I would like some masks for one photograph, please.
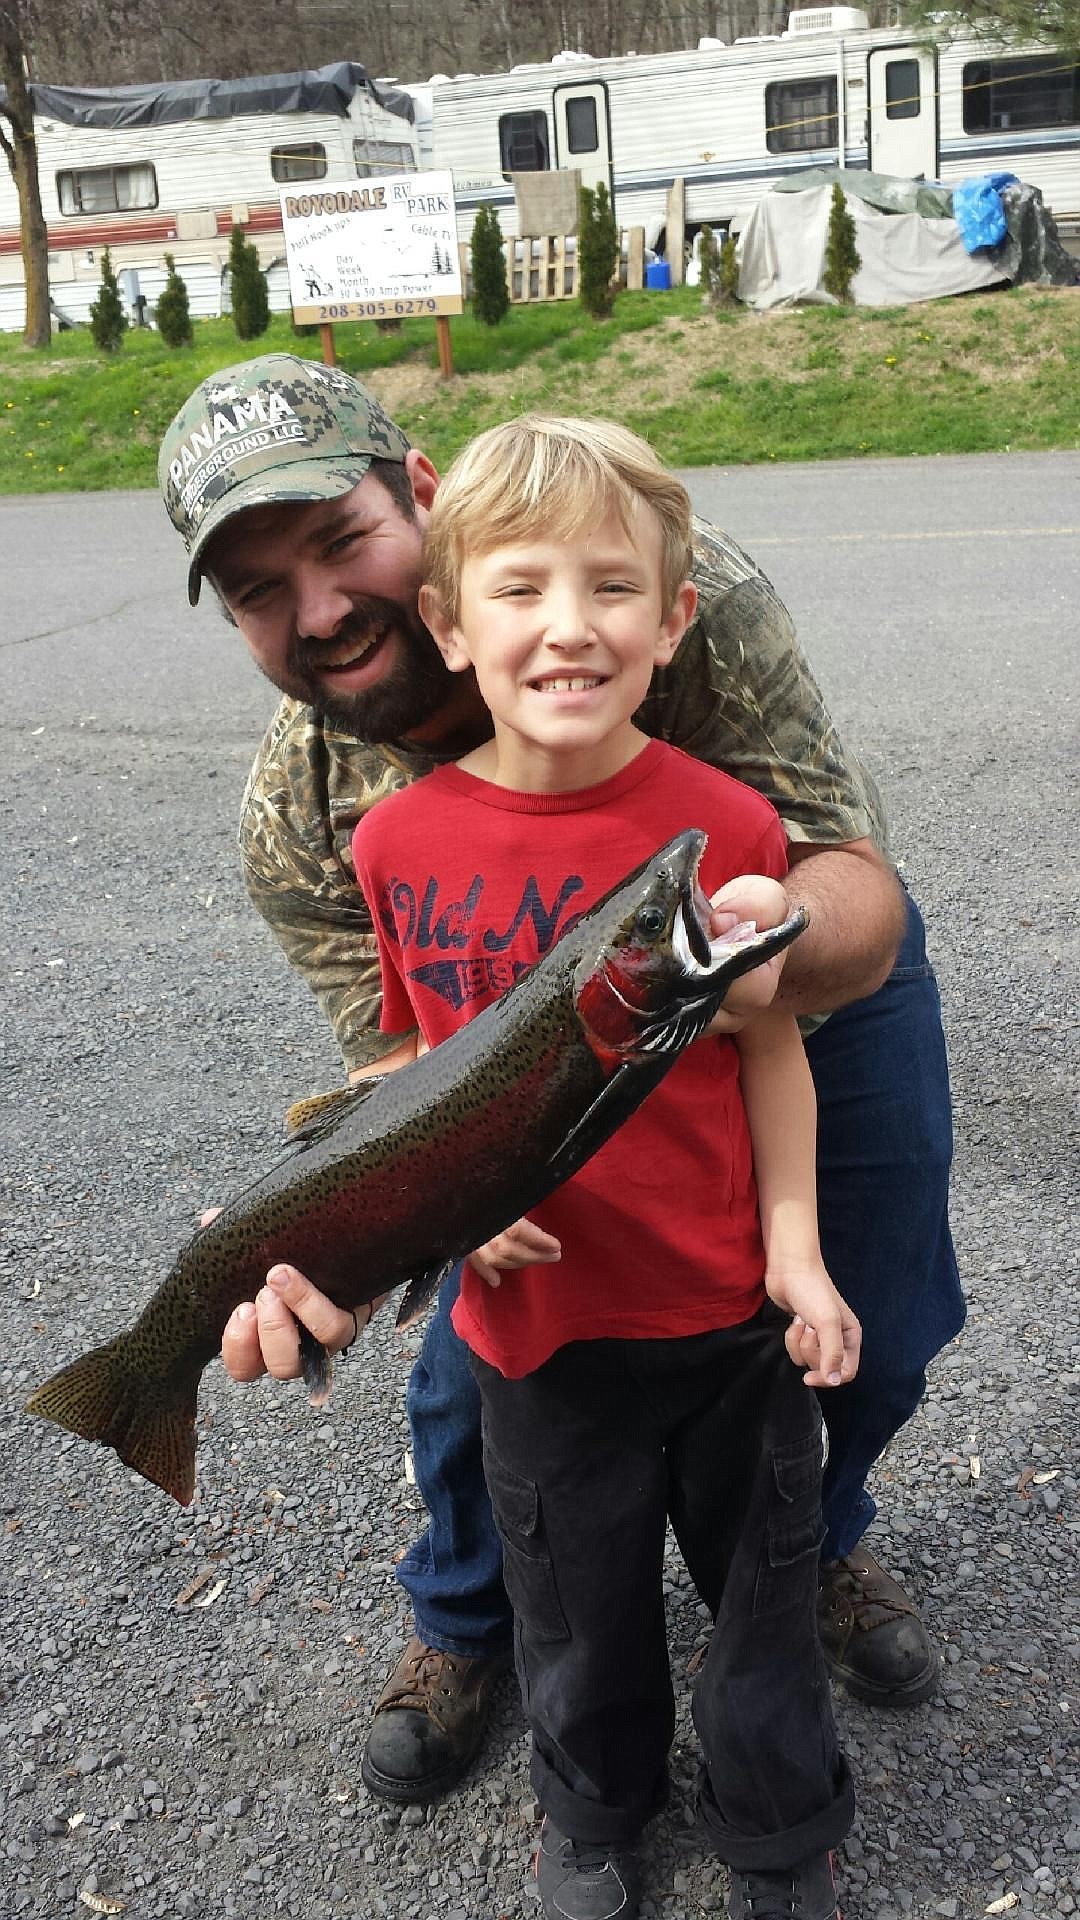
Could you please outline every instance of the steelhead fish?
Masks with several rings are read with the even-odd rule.
[[[503,996],[443,1043],[405,1068],[361,1082],[333,1097],[297,1133],[287,1154],[186,1243],[169,1275],[130,1330],[58,1371],[31,1396],[27,1410],[114,1448],[123,1461],[186,1505],[194,1495],[197,1385],[237,1304],[254,1297],[274,1263],[293,1263],[340,1306],[350,1310],[407,1281],[397,1325],[412,1325],[453,1265],[530,1210],[582,1166],[656,1087],[687,1045],[700,1036],[734,979],[785,948],[807,924],[802,910],[760,934],[747,925],[710,944],[707,902],[695,878],[707,836],[692,828],[679,835],[583,915]],[[308,1385],[322,1386],[329,1368],[325,1350],[309,1336],[302,1354]]]

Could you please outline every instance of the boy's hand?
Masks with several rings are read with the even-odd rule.
[[[501,1285],[501,1269],[522,1268],[533,1264],[557,1262],[561,1257],[561,1243],[527,1218],[522,1218],[500,1234],[495,1236],[470,1256],[469,1263],[478,1276],[494,1289]]]
[[[840,1386],[853,1379],[858,1369],[862,1335],[861,1324],[835,1288],[823,1265],[819,1261],[794,1264],[781,1272],[769,1269],[766,1274],[766,1289],[771,1299],[793,1318],[784,1338],[788,1354],[795,1365],[805,1368],[804,1378],[806,1385],[817,1388]]]
[[[354,1312],[339,1308],[294,1267],[282,1264],[271,1269],[266,1283],[253,1302],[242,1302],[234,1311],[223,1330],[221,1352],[225,1370],[235,1382],[249,1383],[269,1374],[278,1380],[300,1377],[298,1321],[303,1323],[311,1334],[323,1344],[332,1356],[350,1344],[389,1295],[377,1296],[366,1315],[363,1307]],[[222,1209],[213,1207],[201,1216],[200,1226],[207,1227]]]
[[[764,875],[741,875],[728,882],[711,898],[710,939],[717,940],[742,922],[753,922],[759,931],[780,925],[788,915],[789,903],[784,888],[778,881]],[[738,1032],[749,1017],[768,1008],[775,996],[787,954],[786,950],[755,968],[733,983],[726,996],[723,1005],[706,1030],[709,1035]]]
[[[298,1325],[300,1321],[333,1357],[356,1339],[388,1296],[384,1294],[355,1311],[339,1308],[293,1266],[280,1264],[271,1269],[254,1302],[244,1302],[235,1309],[223,1331],[221,1353],[226,1371],[235,1382],[250,1382],[268,1374],[279,1380],[298,1378],[301,1374]]]

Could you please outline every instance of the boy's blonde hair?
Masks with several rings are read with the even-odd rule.
[[[466,557],[539,535],[562,540],[595,525],[613,509],[626,532],[632,533],[635,508],[643,502],[659,522],[662,542],[661,589],[664,615],[670,612],[692,564],[692,523],[689,496],[643,439],[619,425],[605,420],[528,414],[480,434],[458,455],[438,487],[424,539],[424,581],[435,591],[446,618],[458,620],[462,569]]]

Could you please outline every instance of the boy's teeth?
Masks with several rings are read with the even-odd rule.
[[[602,680],[598,677],[567,677],[556,679],[549,679],[539,683],[539,691],[583,691],[592,689],[600,685]]]

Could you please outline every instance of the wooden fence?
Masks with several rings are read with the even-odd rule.
[[[540,237],[507,239],[504,244],[507,269],[507,283],[511,301],[516,304],[574,298],[578,291],[578,249],[572,236],[546,235]],[[637,226],[621,232],[617,276],[619,285],[628,290],[640,290],[644,285],[644,227]],[[463,291],[467,299],[472,293],[470,247],[466,241],[459,246]]]

